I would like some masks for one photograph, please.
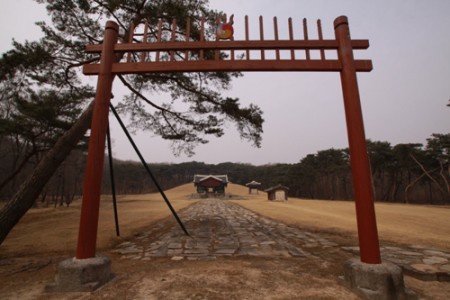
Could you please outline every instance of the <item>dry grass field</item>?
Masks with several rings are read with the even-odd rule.
[[[377,216],[377,223],[380,240],[410,245],[433,247],[450,250],[450,207],[440,206],[411,205],[382,203],[376,203],[375,208]],[[332,232],[345,232],[357,236],[355,205],[353,201],[337,201],[290,199],[286,202],[277,202],[267,201],[265,192],[246,201],[234,201],[237,203],[264,216],[297,226]],[[236,186],[236,190],[240,193],[245,193],[247,188]]]
[[[122,260],[112,255],[114,272],[122,274],[117,284],[88,295],[81,293],[71,293],[64,295],[48,295],[43,292],[43,286],[51,281],[55,273],[54,266],[59,260],[74,256],[75,252],[81,201],[77,201],[69,207],[31,209],[0,246],[0,293],[4,299],[102,299],[107,298],[128,299],[127,289],[135,288],[138,281],[141,299],[152,299],[167,298],[178,299],[252,299],[256,294],[266,299],[359,299],[339,285],[337,275],[341,274],[341,257],[319,265],[315,262],[307,260],[301,262],[288,259],[274,259],[240,258],[210,262],[174,262],[166,259],[154,260],[148,265]],[[295,199],[291,198],[286,202],[269,202],[263,192],[258,195],[249,195],[246,187],[230,184],[226,192],[242,196],[245,200],[230,200],[261,215],[290,224],[325,234],[329,237],[335,235],[356,245],[356,224],[354,203],[347,201],[328,201]],[[409,245],[419,245],[446,250],[450,250],[450,208],[426,206],[377,203],[376,208],[380,240],[385,242]],[[115,233],[111,196],[102,197],[97,249],[101,252],[107,252],[112,246],[130,238],[161,220],[170,217],[170,212],[159,194],[125,195],[118,197],[118,203],[121,237],[117,238]],[[446,299],[450,294],[450,283],[424,282],[409,278],[406,283],[429,294],[429,299]],[[175,209],[178,211],[197,201],[188,198],[195,191],[191,183],[166,191],[167,195]],[[168,297],[151,297],[147,294],[156,289],[166,290]],[[291,293],[271,297],[271,291],[288,289]],[[163,281],[148,280],[164,275]],[[275,278],[271,278],[271,273],[282,274]],[[216,289],[223,294],[210,294]],[[181,285],[176,280],[186,283]],[[197,280],[205,280],[202,284]]]
[[[15,227],[0,248],[0,256],[15,256],[44,253],[56,253],[63,252],[74,256],[76,245],[80,215],[81,201],[77,200],[68,207],[46,208],[31,209],[22,219],[19,224]],[[121,238],[116,238],[112,200],[112,196],[103,196],[101,202],[97,246],[99,250],[106,249],[139,231],[139,229],[172,215],[160,194],[144,194],[142,195],[118,195],[117,201]],[[165,192],[175,210],[177,211],[195,202],[195,200],[187,200],[192,191],[191,185],[187,185]]]

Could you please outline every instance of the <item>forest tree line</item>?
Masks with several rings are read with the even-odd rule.
[[[207,164],[195,161],[177,164],[148,164],[161,186],[166,189],[191,182],[195,174],[227,174],[230,182],[243,185],[253,180],[260,181],[262,190],[281,183],[289,188],[289,197],[313,199],[345,200],[354,198],[348,149],[336,149],[332,148],[308,155],[295,164],[272,164],[257,166],[241,163],[233,163]],[[450,204],[449,176],[450,172],[449,158],[450,144],[450,134],[432,134],[425,145],[412,143],[392,145],[388,142],[372,141],[368,140],[367,144],[371,165],[376,201],[393,202],[437,204]],[[75,150],[58,169],[37,200],[39,205],[69,205],[76,197],[81,195],[82,190],[86,153],[80,150]],[[0,199],[8,199],[29,174],[39,159],[40,151],[30,155],[18,150],[24,148],[19,142],[6,138],[1,141],[0,154]],[[147,174],[141,163],[133,161],[114,160],[115,187],[118,194],[136,194],[156,192],[156,187]],[[103,183],[103,193],[111,194],[111,185],[109,165],[105,159]],[[196,192],[193,186],[192,192]]]
[[[95,88],[83,78],[81,68],[84,64],[99,61],[100,53],[85,53],[85,45],[100,43],[103,39],[105,19],[113,20],[121,26],[118,40],[128,42],[133,30],[145,23],[149,25],[149,39],[156,39],[162,27],[162,36],[167,38],[171,34],[194,41],[215,39],[214,23],[220,13],[210,8],[207,1],[145,1],[96,1],[41,0],[51,18],[51,22],[36,22],[44,37],[34,41],[12,42],[12,48],[0,56],[0,199],[7,202],[0,204],[0,244],[33,204],[52,205],[69,205],[82,191],[86,154],[87,132],[91,123]],[[262,109],[254,104],[243,105],[239,98],[229,98],[224,91],[230,90],[233,79],[242,76],[241,72],[171,73],[173,74],[118,75],[116,80],[128,91],[119,101],[117,108],[119,114],[129,116],[127,127],[146,132],[172,142],[172,152],[193,154],[195,147],[208,142],[210,137],[222,137],[226,124],[234,124],[241,138],[258,147],[261,143],[264,119]],[[168,188],[191,181],[194,173],[227,173],[232,182],[244,184],[252,179],[262,182],[262,188],[281,183],[290,187],[291,196],[310,198],[349,199],[352,193],[347,150],[330,149],[306,156],[296,164],[281,164],[261,166],[228,163],[216,165],[198,163],[174,164],[155,164],[150,166],[163,187]],[[448,203],[448,134],[429,138],[441,144],[441,136],[446,142],[435,154],[431,144],[400,147],[387,145],[387,150],[380,146],[380,157],[373,156],[372,166],[378,199],[389,201]],[[155,188],[138,163],[115,160],[117,189],[118,193],[140,193],[153,192]],[[108,171],[105,167],[104,193],[110,193]],[[211,25],[207,31],[200,30],[200,15]],[[172,19],[185,20],[191,16],[192,23],[178,22],[174,31]],[[164,92],[170,97],[162,99],[153,95]],[[170,57],[171,53],[161,51],[162,58]]]

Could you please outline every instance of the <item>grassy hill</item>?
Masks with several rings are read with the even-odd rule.
[[[73,256],[76,247],[81,201],[77,200],[69,207],[31,209],[13,230],[0,248],[0,255],[4,257],[57,252],[63,252]],[[240,195],[246,200],[229,200],[267,217],[298,226],[310,229],[356,235],[356,221],[354,203],[350,201],[337,201],[307,200],[291,198],[286,202],[268,202],[266,193],[262,192],[257,195],[249,195],[246,186],[229,184],[226,192],[235,195]],[[450,218],[450,207],[377,203],[376,208],[380,240],[415,245],[420,245],[450,250],[450,227],[447,222]],[[121,233],[121,238],[116,238],[111,196],[106,195],[102,197],[97,246],[100,250],[105,249],[171,215],[160,194],[145,194],[141,195],[118,195],[118,210]],[[189,198],[195,191],[193,184],[186,184],[166,191],[166,194],[174,207],[178,211],[197,201]]]

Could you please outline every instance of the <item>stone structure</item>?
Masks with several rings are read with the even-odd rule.
[[[109,258],[105,256],[97,255],[96,257],[85,259],[79,259],[73,258],[62,261],[57,267],[57,272],[54,283],[46,286],[46,292],[89,292],[93,291],[112,279],[113,275],[111,272],[111,262]]]
[[[399,266],[389,262],[384,262],[380,264],[367,264],[362,262],[357,258],[353,258],[344,263],[344,279],[348,286],[366,299],[380,300],[399,299],[411,299],[413,295],[409,296],[405,288],[402,270]]]

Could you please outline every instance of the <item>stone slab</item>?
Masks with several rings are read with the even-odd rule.
[[[344,279],[346,284],[353,290],[367,299],[379,300],[402,299],[407,299],[407,296],[404,284],[402,269],[394,264],[386,262],[379,264],[368,264],[361,262],[358,258],[354,258],[347,261],[344,265]]]
[[[81,259],[72,258],[62,261],[57,267],[57,272],[54,283],[46,286],[46,292],[89,292],[95,290],[109,281],[113,276],[111,272],[111,262],[109,258],[105,256],[97,256],[93,258]]]

